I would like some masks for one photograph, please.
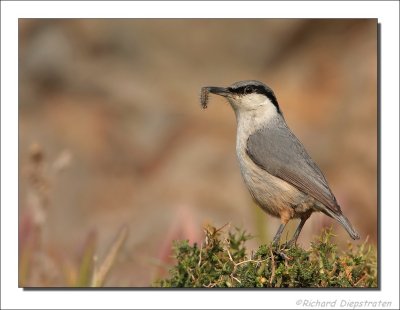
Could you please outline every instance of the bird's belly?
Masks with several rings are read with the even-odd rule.
[[[243,155],[247,157],[239,157],[239,160],[242,176],[253,198],[262,209],[273,216],[279,217],[284,221],[300,217],[305,213],[309,212],[315,201],[307,195],[301,192],[296,188],[290,184],[270,174],[256,165],[247,155]]]

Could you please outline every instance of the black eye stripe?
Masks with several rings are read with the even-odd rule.
[[[240,95],[250,94],[251,93],[255,93],[267,95],[267,93],[271,93],[272,95],[272,92],[268,90],[261,86],[240,86],[242,87],[233,88],[229,87],[228,89],[233,93]]]
[[[262,94],[269,98],[271,102],[275,105],[279,113],[281,113],[277,100],[272,90],[261,85],[245,85],[247,86],[232,87],[228,87],[228,89],[231,93],[242,96],[249,94],[254,93]]]

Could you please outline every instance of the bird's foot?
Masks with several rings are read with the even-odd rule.
[[[287,261],[292,259],[286,254],[287,249],[291,248],[286,246],[288,245],[286,243],[284,244],[274,243],[273,241],[272,246],[272,252],[276,255],[280,257],[282,259]]]

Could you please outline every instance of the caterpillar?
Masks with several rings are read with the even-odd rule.
[[[200,97],[200,102],[203,109],[205,109],[207,108],[209,92],[209,87],[202,87]]]

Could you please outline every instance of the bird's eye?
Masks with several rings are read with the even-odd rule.
[[[244,95],[249,94],[253,92],[253,88],[250,86],[246,86],[244,90]]]

